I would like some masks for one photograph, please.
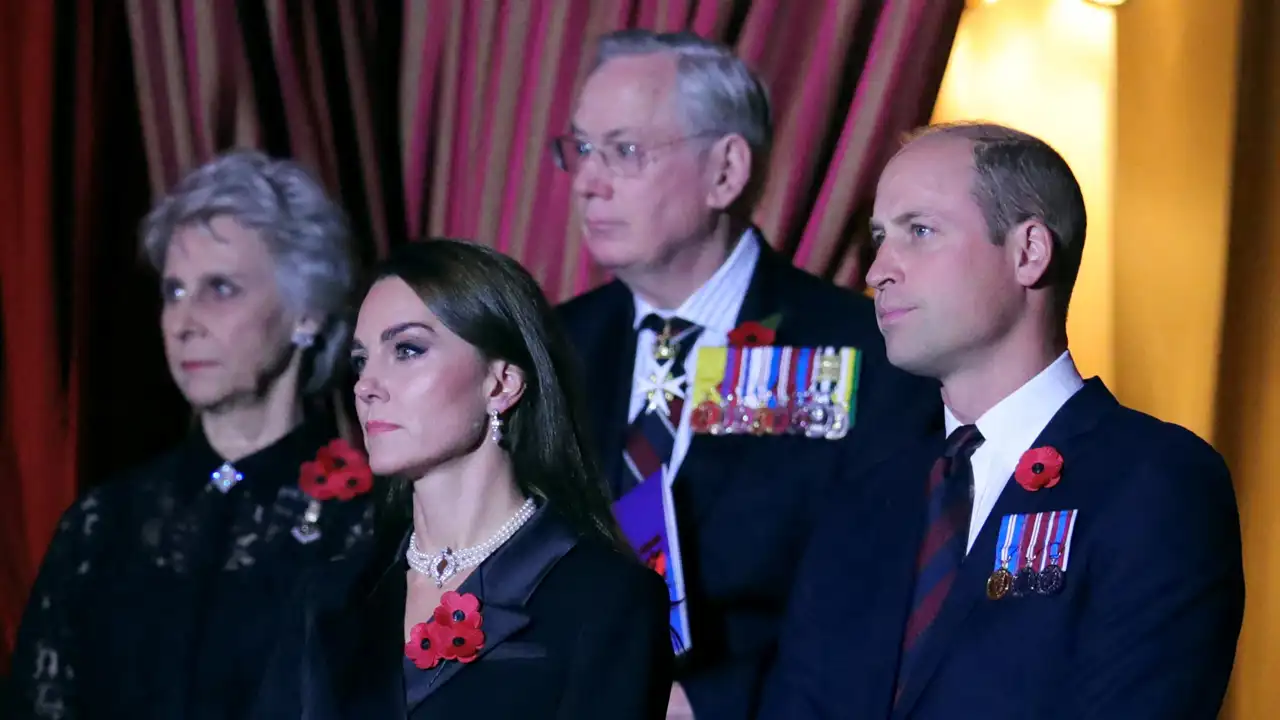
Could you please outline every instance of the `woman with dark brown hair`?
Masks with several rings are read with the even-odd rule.
[[[589,455],[573,390],[570,355],[549,306],[535,282],[515,261],[482,246],[448,239],[401,246],[381,268],[361,306],[352,351],[356,401],[372,468],[387,486],[372,557],[315,574],[302,590],[298,605],[283,623],[280,649],[264,681],[259,711],[263,717],[661,718],[665,714],[673,665],[666,584],[632,556],[612,519],[600,477]]]

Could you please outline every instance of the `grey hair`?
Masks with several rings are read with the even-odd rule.
[[[217,217],[228,216],[247,228],[258,231],[274,261],[276,281],[286,308],[297,316],[309,315],[318,319],[321,328],[314,345],[304,352],[302,374],[303,394],[313,394],[326,390],[346,352],[351,328],[348,310],[356,272],[347,217],[316,180],[295,161],[274,159],[254,150],[232,150],[193,170],[157,203],[142,222],[140,232],[142,250],[152,266],[162,272],[169,247],[175,233],[186,226],[206,225]]]
[[[614,58],[668,53],[675,56],[677,71],[678,110],[682,115],[687,131],[693,134],[723,136],[733,134],[741,136],[751,149],[753,158],[752,181],[747,193],[747,204],[753,203],[766,175],[773,142],[773,122],[770,102],[766,86],[729,47],[709,41],[691,32],[656,33],[650,30],[630,29],[608,33],[600,38],[592,71]]]
[[[1087,213],[1081,189],[1066,160],[1046,142],[1030,134],[994,123],[956,122],[925,127],[909,135],[906,144],[928,137],[960,138],[971,143],[975,177],[971,191],[986,220],[992,242],[1001,246],[1010,231],[1028,220],[1039,220],[1048,230],[1055,244],[1051,272],[1055,301],[1060,317],[1064,319],[1083,256],[1087,224]]]

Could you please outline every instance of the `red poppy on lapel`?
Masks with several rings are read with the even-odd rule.
[[[300,469],[299,483],[302,490],[313,499],[321,501],[332,499],[348,500],[372,490],[373,477],[364,455],[342,439],[336,439],[319,449],[314,460],[303,463]]]
[[[1030,492],[1035,492],[1042,488],[1053,488],[1060,480],[1064,460],[1055,448],[1048,446],[1043,446],[1026,451],[1021,457],[1014,472],[1016,482],[1024,489]]]
[[[474,661],[478,656],[480,650],[484,648],[485,634],[478,628],[465,623],[456,623],[450,626],[439,626],[445,641],[439,646],[441,655],[445,660],[457,660],[465,664]]]
[[[472,594],[459,594],[453,590],[442,594],[441,601],[428,621],[416,624],[410,631],[410,639],[405,646],[405,655],[421,669],[429,669],[436,666],[441,660],[456,660],[463,663],[469,663],[475,660],[484,646],[485,636],[481,628],[483,622],[478,598]]]
[[[729,344],[736,347],[751,347],[771,345],[775,338],[775,331],[757,322],[751,321],[742,324],[730,332],[728,336]]]
[[[433,614],[436,623],[445,626],[464,625],[473,628],[480,628],[482,624],[482,617],[479,611],[480,604],[478,598],[472,594],[460,594],[454,591],[449,591],[442,595],[440,604],[435,610]]]
[[[432,622],[424,622],[414,625],[410,632],[410,639],[405,646],[405,655],[420,669],[426,670],[434,667],[440,663],[441,657],[440,649],[449,641],[448,634],[441,632],[442,626]]]
[[[774,314],[761,321],[746,321],[728,333],[728,345],[735,347],[754,347],[771,345],[776,340],[776,331],[781,319],[780,314]]]

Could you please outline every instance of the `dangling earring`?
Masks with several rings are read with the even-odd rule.
[[[494,443],[500,443],[503,437],[503,421],[497,410],[489,410],[489,426],[490,436]]]
[[[315,338],[314,334],[297,328],[292,335],[292,343],[296,346],[302,349],[310,348],[314,344]]]

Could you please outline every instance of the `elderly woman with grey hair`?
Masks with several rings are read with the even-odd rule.
[[[337,414],[326,411],[324,397],[339,361],[347,356],[349,295],[355,282],[345,215],[298,164],[237,150],[194,170],[154,207],[141,226],[144,253],[160,273],[163,302],[160,325],[171,375],[199,419],[188,438],[173,450],[89,492],[65,513],[48,551],[25,612],[13,661],[10,718],[239,718],[251,702],[273,634],[270,618],[278,617],[294,579],[309,568],[361,550],[371,522],[371,476],[363,455],[339,438]]]

